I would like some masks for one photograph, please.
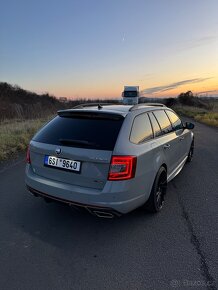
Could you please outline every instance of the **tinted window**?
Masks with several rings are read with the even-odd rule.
[[[117,137],[123,122],[123,119],[118,120],[108,119],[80,118],[70,118],[57,116],[44,127],[34,136],[33,140],[39,142],[50,144],[59,145],[69,146],[82,148],[86,148],[108,150],[113,150]]]
[[[138,95],[137,91],[124,91],[124,97],[137,97]]]
[[[153,138],[153,134],[151,124],[149,118],[147,114],[139,114],[134,120],[131,132],[130,141],[136,144],[138,144],[146,141],[152,138]]]
[[[158,123],[159,123],[163,133],[166,134],[172,131],[172,127],[168,117],[167,117],[166,113],[162,110],[157,110],[159,111],[154,111],[154,114],[157,119]]]
[[[152,125],[154,133],[154,137],[158,137],[158,136],[162,135],[161,129],[156,119],[153,114],[154,113],[149,113],[149,115]]]
[[[176,114],[171,111],[169,111],[167,110],[166,112],[172,124],[174,130],[178,130],[183,128],[182,122],[178,117]]]

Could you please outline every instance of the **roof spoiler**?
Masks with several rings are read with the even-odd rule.
[[[97,106],[99,110],[100,109],[104,107],[102,106],[116,105],[117,103],[110,103],[104,102],[106,103],[102,103],[98,102],[100,103],[86,103],[74,106],[72,109],[81,109],[87,107]],[[120,103],[120,102],[118,103],[119,105]]]
[[[61,117],[72,118],[80,118],[97,119],[102,119],[119,120],[124,119],[124,116],[118,113],[105,112],[89,110],[78,110],[71,109],[67,110],[61,110],[56,113]]]

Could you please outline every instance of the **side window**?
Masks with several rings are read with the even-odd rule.
[[[158,136],[162,135],[161,129],[156,119],[153,114],[154,113],[149,113],[149,115],[152,125],[154,133],[154,137],[160,137]]]
[[[183,128],[183,126],[182,122],[174,112],[167,110],[166,112],[172,124],[174,130],[178,130]]]
[[[130,141],[136,144],[140,144],[141,143],[149,140],[153,138],[153,134],[151,124],[148,116],[147,113],[146,113],[138,115],[134,120],[130,136]]]
[[[166,114],[163,110],[158,110],[153,112],[155,116],[157,119],[157,120],[160,125],[161,129],[164,135],[165,134],[172,132],[173,130],[170,122],[169,119]]]

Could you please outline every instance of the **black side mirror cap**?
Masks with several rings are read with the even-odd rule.
[[[186,122],[184,126],[185,129],[192,129],[196,126],[194,124],[190,122]]]

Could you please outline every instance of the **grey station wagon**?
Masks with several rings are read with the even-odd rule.
[[[181,170],[186,162],[191,161],[194,148],[194,133],[189,130],[195,128],[192,123],[183,123],[173,110],[161,104],[146,104],[126,105],[97,104],[81,105],[71,109],[59,111],[57,116],[44,126],[31,140],[27,154],[26,177],[26,184],[29,191],[36,196],[41,196],[47,200],[54,200],[66,203],[70,205],[83,207],[92,213],[100,217],[111,217],[127,213],[141,206],[152,212],[159,212],[163,206],[168,182],[174,178]]]

